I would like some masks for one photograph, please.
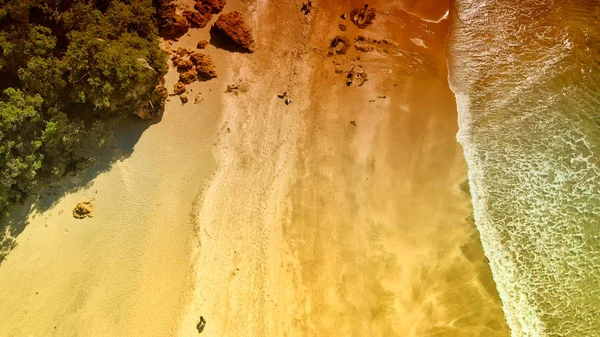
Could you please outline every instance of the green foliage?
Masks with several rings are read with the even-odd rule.
[[[77,153],[84,139],[94,138],[98,143],[102,143],[103,120],[114,115],[131,112],[130,108],[138,105],[166,71],[166,53],[159,49],[154,6],[151,0],[90,1],[84,0],[0,0],[0,90],[4,90],[0,96],[0,212],[8,204],[19,200],[42,180],[62,176],[79,159]]]

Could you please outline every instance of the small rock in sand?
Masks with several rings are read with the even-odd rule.
[[[93,217],[93,206],[91,202],[89,201],[85,201],[77,204],[72,213],[73,217],[79,219],[83,219],[87,217]]]
[[[174,91],[175,95],[180,95],[186,92],[186,88],[184,83],[181,82],[177,82],[174,86]]]
[[[208,47],[209,42],[206,40],[200,40],[197,44],[197,48],[200,49],[205,49],[207,45]]]
[[[350,121],[350,125],[351,125],[355,127],[357,127],[356,121]]]
[[[186,104],[188,101],[188,97],[186,95],[182,95],[181,94],[180,99],[182,103],[182,104]]]
[[[347,31],[347,26],[343,24],[339,24],[339,29],[342,31]]]

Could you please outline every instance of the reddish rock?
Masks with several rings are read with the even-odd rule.
[[[208,47],[209,42],[206,40],[200,40],[197,45],[197,48],[200,49],[205,49],[207,45]]]
[[[185,84],[189,84],[197,80],[198,79],[196,71],[193,69],[186,72],[180,74],[179,78],[179,82]]]
[[[196,11],[184,11],[184,16],[187,20],[193,29],[194,28],[204,28],[212,19],[212,14],[208,13],[209,14],[202,14]]]
[[[177,39],[186,33],[190,26],[185,18],[176,14],[176,7],[172,0],[157,0],[157,14],[159,30],[159,35],[167,39]]]
[[[182,103],[182,104],[186,104],[188,101],[188,97],[186,95],[182,95],[181,97],[180,95],[180,99]]]
[[[180,95],[186,92],[186,88],[184,83],[178,82],[174,85],[174,92],[176,95]]]
[[[195,53],[190,56],[190,59],[196,67],[195,69],[198,75],[198,76],[206,78],[213,78],[217,76],[214,64],[212,58],[208,55],[200,53]]]
[[[238,46],[252,53],[254,46],[254,41],[250,30],[246,24],[245,20],[242,14],[238,12],[232,12],[230,13],[222,14],[215,23],[212,28],[218,35],[229,40]]]
[[[210,14],[219,14],[222,10],[226,3],[226,0],[197,0],[195,5],[194,7],[199,13],[203,15]]]
[[[175,67],[176,67],[178,72],[184,72],[189,70],[193,68],[194,66],[194,64],[189,60],[183,60],[179,59],[177,63],[174,62]]]

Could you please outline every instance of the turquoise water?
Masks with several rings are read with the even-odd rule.
[[[463,148],[469,167],[469,176],[476,222],[503,304],[503,308],[513,336],[600,336],[600,1],[574,1],[458,0],[453,3],[448,49],[451,86],[457,97],[460,130],[457,137]]]

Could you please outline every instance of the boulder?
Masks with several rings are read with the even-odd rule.
[[[93,217],[93,206],[91,202],[89,201],[85,201],[77,204],[73,210],[72,214],[74,218],[81,219],[83,219],[87,217]]]
[[[226,3],[226,0],[197,0],[194,7],[199,13],[203,15],[210,14],[219,14],[223,9]]]
[[[184,60],[178,59],[177,62],[174,62],[174,66],[176,67],[178,72],[185,72],[193,68],[194,66],[194,64],[189,60]]]
[[[195,69],[199,77],[209,78],[213,78],[217,76],[214,64],[212,58],[208,55],[201,53],[195,53],[190,56],[191,61],[196,67]]]
[[[168,96],[168,92],[163,83],[159,83],[150,94],[147,99],[142,101],[134,113],[138,116],[143,119],[151,119],[155,118],[159,116],[163,113],[164,109],[165,102]]]
[[[222,14],[212,27],[213,32],[218,36],[225,39],[246,50],[252,52],[254,48],[254,41],[250,30],[248,27],[242,14],[238,12],[229,12],[231,13]]]
[[[177,82],[174,86],[174,94],[176,95],[180,95],[186,92],[186,88],[184,83],[180,82]]]
[[[194,28],[204,28],[212,19],[212,13],[202,14],[196,11],[189,11],[189,10],[184,12],[184,16],[187,20],[193,29]]]
[[[176,14],[176,5],[170,0],[159,0],[159,4],[157,6],[157,13],[159,28],[159,35],[166,39],[176,39],[184,35],[189,30],[190,26],[186,19],[182,16]]]
[[[208,46],[209,42],[206,40],[200,40],[197,44],[197,48],[200,49],[204,49]]]
[[[196,70],[193,69],[186,72],[180,74],[179,78],[179,82],[183,83],[184,84],[189,84],[197,80],[198,79],[197,75]]]

